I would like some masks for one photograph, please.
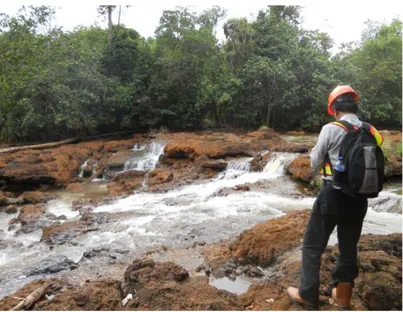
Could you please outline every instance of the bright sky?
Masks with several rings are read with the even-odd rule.
[[[255,0],[186,0],[176,0],[128,1],[124,3],[110,0],[105,2],[92,0],[78,1],[62,1],[48,0],[44,2],[58,7],[54,23],[71,31],[75,26],[82,25],[88,26],[97,22],[102,26],[106,26],[106,22],[99,17],[96,9],[98,4],[124,4],[131,5],[129,9],[124,8],[121,17],[121,23],[136,30],[144,37],[153,36],[164,9],[172,9],[179,5],[187,5],[193,7],[194,11],[199,12],[214,5],[218,5],[227,9],[227,18],[245,17],[250,18],[268,5],[280,4],[297,5],[303,6],[302,14],[304,29],[318,29],[329,34],[335,42],[334,52],[341,43],[346,42],[360,40],[361,33],[365,26],[365,21],[369,19],[382,22],[388,22],[397,17],[401,19],[403,16],[402,5],[398,5],[398,0],[367,1],[339,0],[330,1],[306,0],[271,1]],[[39,5],[45,3],[41,1],[7,1],[3,0],[0,8],[0,12],[11,15],[15,13],[22,4],[29,5]],[[224,37],[221,26],[216,34],[220,39]],[[117,23],[117,17],[114,17],[114,22]]]

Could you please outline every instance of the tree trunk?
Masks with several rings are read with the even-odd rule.
[[[37,288],[16,306],[11,309],[11,311],[26,310],[30,309],[45,293],[49,285],[48,283],[45,284],[41,286],[42,287]]]
[[[108,6],[107,11],[108,9],[108,36],[109,44],[111,44],[112,40],[113,33],[112,32],[112,25],[113,27],[112,20],[112,10],[113,10],[112,6]]]
[[[271,110],[271,106],[272,105],[268,104],[267,115],[266,126],[269,127],[270,117]]]
[[[118,22],[118,26],[120,26],[121,12],[121,5],[119,5],[119,9]]]

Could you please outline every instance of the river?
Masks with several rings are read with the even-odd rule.
[[[223,239],[232,238],[262,221],[280,216],[290,210],[311,208],[315,198],[303,196],[298,190],[300,185],[284,174],[284,166],[295,158],[297,154],[273,153],[263,172],[251,172],[249,164],[250,158],[232,160],[226,170],[209,181],[201,181],[163,193],[138,192],[134,194],[94,208],[93,212],[115,214],[126,212],[125,218],[117,218],[110,222],[97,224],[97,229],[70,239],[65,244],[50,246],[40,242],[42,229],[28,234],[16,234],[18,228],[8,231],[8,222],[19,214],[6,215],[0,212],[0,240],[9,242],[2,247],[0,258],[0,298],[12,293],[30,281],[43,277],[56,276],[60,277],[68,275],[70,279],[79,281],[85,278],[103,277],[121,273],[134,257],[143,256],[152,249],[177,250],[184,250],[188,247],[201,242],[209,244]],[[401,214],[391,212],[390,208],[396,202],[401,204],[401,196],[396,193],[403,185],[395,182],[386,186],[379,199],[370,201],[370,207],[364,223],[363,233],[385,234],[401,232],[402,226]],[[69,221],[80,219],[79,212],[71,210],[73,200],[91,196],[95,198],[107,194],[106,181],[101,179],[91,183],[86,192],[82,194],[73,194],[66,191],[55,191],[59,198],[46,203],[46,211],[56,216],[65,215]],[[78,269],[50,274],[38,274],[30,276],[31,270],[44,265],[39,262],[44,260],[64,262],[63,256],[78,264]],[[163,151],[157,141],[137,162],[128,163],[126,169],[138,169],[139,164],[152,168],[158,160],[158,154]],[[251,182],[251,190],[246,192],[232,192],[225,196],[218,194],[219,190]],[[100,256],[105,249],[104,256],[94,257],[83,257],[84,253],[92,250],[99,251]],[[330,245],[338,242],[334,233],[330,240]],[[296,136],[286,136],[287,141],[299,140]],[[312,143],[316,137],[310,135],[305,141]],[[195,265],[203,260],[197,255]],[[253,183],[260,183],[260,187],[253,187]],[[184,256],[191,257],[189,250]]]

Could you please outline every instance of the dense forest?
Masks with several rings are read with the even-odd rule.
[[[143,38],[133,29],[128,28],[111,19],[111,13],[116,6],[100,6],[99,10],[108,20],[108,28],[93,27],[80,27],[68,32],[52,25],[51,20],[54,10],[51,6],[22,8],[15,16],[0,15],[0,141],[8,142],[58,139],[76,135],[88,135],[130,129],[141,131],[163,127],[173,130],[192,130],[232,128],[254,129],[265,126],[280,130],[318,130],[329,118],[326,113],[327,96],[337,84],[349,84],[360,93],[361,117],[381,128],[400,127],[402,122],[402,22],[396,19],[389,24],[380,24],[369,21],[360,42],[345,44],[337,55],[331,56],[332,40],[326,33],[303,29],[301,25],[300,8],[293,6],[272,6],[261,10],[252,22],[244,18],[226,20],[226,11],[218,6],[197,14],[185,7],[164,11],[153,38]],[[217,24],[223,20],[226,40],[220,42],[216,37]]]

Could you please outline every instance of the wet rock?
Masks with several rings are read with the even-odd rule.
[[[252,171],[257,171],[255,172],[261,171],[263,170],[271,156],[271,153],[267,152],[263,154],[259,154],[255,156],[254,156],[250,163]]]
[[[11,248],[15,248],[22,247],[23,245],[21,242],[15,241],[8,239],[0,239],[0,250],[2,249]]]
[[[142,170],[131,170],[120,173],[116,174],[117,175],[113,177],[112,181],[114,182],[118,182],[132,179],[142,177],[144,177],[147,172]]]
[[[3,192],[0,192],[0,207],[9,205],[10,203],[10,199],[6,196],[5,196]]]
[[[392,155],[386,159],[385,164],[385,178],[390,178],[394,176],[402,176],[402,159],[401,155]]]
[[[128,194],[140,188],[143,185],[144,177],[147,171],[132,170],[116,174],[112,179],[113,182],[109,183],[107,187],[108,187],[108,191],[111,196],[116,196],[124,194]]]
[[[221,196],[227,196],[234,193],[239,192],[251,191],[250,190],[250,186],[245,184],[243,185],[236,185],[235,187],[229,188],[224,188],[220,189],[216,192],[212,194],[212,197]]]
[[[105,213],[86,213],[81,216],[80,220],[71,221],[67,221],[61,224],[55,225],[51,225],[47,227],[43,228],[42,234],[41,241],[48,244],[56,244],[60,245],[68,242],[72,243],[72,240],[76,237],[91,231],[97,231],[99,227],[97,227],[101,224],[109,222],[114,222],[133,215],[133,212],[126,212],[111,214]]]
[[[8,224],[11,225],[20,223],[19,219],[17,218],[13,218],[9,220]]]
[[[243,272],[245,274],[251,277],[260,277],[264,276],[264,274],[262,270],[254,266],[248,265],[244,267]]]
[[[41,242],[44,242],[48,244],[55,244],[59,245],[63,244],[77,236],[79,233],[83,232],[86,226],[85,222],[79,221],[68,221],[58,225],[51,225],[44,228],[42,233]]]
[[[229,164],[222,159],[218,159],[220,160],[210,160],[202,162],[200,165],[202,168],[206,168],[215,170],[219,171],[224,170],[227,166]]]
[[[11,197],[12,194],[8,192],[4,192],[0,191],[0,212],[3,211],[4,211],[4,207],[9,205],[16,204],[21,204],[22,201],[18,198],[15,198]]]
[[[49,213],[45,213],[45,217],[50,220],[56,220],[56,218],[57,218],[55,214]]]
[[[136,143],[134,139],[130,139],[128,140],[110,141],[104,144],[103,152],[113,152],[115,153],[119,151],[124,150],[132,149],[135,143]],[[131,150],[130,150],[131,152],[133,151]]]
[[[219,158],[223,158],[227,156],[250,156],[252,153],[252,147],[250,144],[241,142],[228,142],[219,140],[215,141],[212,137],[212,141],[200,140],[174,140],[170,142],[165,146],[164,153],[165,157],[170,158],[189,158],[194,159],[200,156],[204,155],[210,158],[216,159]]]
[[[200,272],[204,270],[205,270],[205,265],[204,264],[200,264],[195,270],[196,272]]]
[[[27,276],[31,276],[45,274],[51,274],[65,270],[74,269],[78,267],[76,263],[65,256],[54,256],[43,260],[38,263],[34,266],[25,270],[24,273]]]
[[[174,175],[173,175],[172,171],[168,168],[158,168],[160,169],[155,169],[149,172],[148,185],[151,186],[155,185],[160,184],[166,183],[172,181]]]
[[[56,220],[67,220],[67,217],[65,215],[61,215],[57,217]]]
[[[13,295],[18,298],[25,298],[33,291],[41,286],[45,283],[50,283],[49,290],[50,296],[54,296],[53,300],[48,300],[46,295],[34,304],[31,310],[60,311],[83,310],[95,311],[100,310],[112,311],[113,310],[121,310],[121,284],[119,281],[110,279],[102,279],[95,281],[90,281],[80,286],[74,286],[62,281],[54,279],[42,279],[30,283],[26,285],[20,290]],[[0,301],[0,310],[9,310],[16,305],[19,301],[9,296]]]
[[[207,243],[204,241],[197,241],[195,242],[194,243],[192,247],[194,247],[192,248],[199,246],[203,246]]]
[[[184,269],[176,264],[171,262],[159,263],[152,260],[134,260],[132,264],[128,267],[124,274],[125,286],[127,292],[132,293],[139,290],[146,285],[149,281],[173,281],[180,282],[185,280],[189,277],[189,273]]]
[[[238,191],[250,191],[250,186],[248,185],[236,185],[233,189],[233,190]]]
[[[83,198],[85,199],[76,200],[72,202],[72,210],[75,211],[79,210],[80,212],[82,209],[83,208],[90,208],[90,210],[91,210],[96,207],[107,204],[111,203],[114,200],[111,198],[99,198],[95,199]],[[81,211],[80,214],[82,214]]]
[[[303,237],[310,213],[309,209],[308,210],[293,211],[283,216],[260,223],[249,230],[242,233],[230,247],[232,257],[242,264],[248,264],[259,265],[263,267],[271,265],[277,260],[280,255],[300,245]]]
[[[22,207],[18,216],[18,219],[22,226],[23,225],[24,225],[40,219],[40,218],[44,216],[44,211],[41,205],[26,205]]]
[[[294,178],[302,180],[306,182],[310,182],[312,179],[313,170],[312,170],[310,162],[310,157],[308,156],[300,156],[291,162],[287,168],[287,172],[293,176]]]
[[[11,205],[7,206],[4,210],[5,213],[10,214],[16,213],[18,212],[17,208],[18,207],[14,205]]]
[[[79,167],[88,157],[90,150],[84,147],[84,144],[69,144],[55,148],[40,150],[26,150],[4,155],[0,155],[0,162],[4,162],[7,166],[0,168],[0,174],[7,182],[8,189],[31,189],[41,184],[47,185],[66,184],[70,182],[75,176]]]
[[[50,222],[47,220],[41,219],[37,219],[39,220],[31,220],[26,223],[22,224],[20,228],[16,232],[17,235],[23,234],[27,234],[35,231],[39,229],[43,229],[45,227],[49,226]]]
[[[94,172],[94,169],[96,169],[92,166],[87,164],[82,170],[82,177],[84,178],[88,178],[92,176]]]
[[[51,196],[48,195],[44,193],[37,191],[33,191],[31,192],[25,192],[19,196],[19,197],[24,204],[36,204],[40,203],[45,202],[51,199]]]
[[[101,249],[91,249],[87,251],[86,250],[83,254],[83,257],[89,259],[93,258],[97,256],[99,256],[99,255],[101,251]]]
[[[271,149],[269,149],[273,152],[278,152],[295,153],[307,153],[309,149],[308,148],[306,145],[294,145],[288,144],[286,145],[280,145],[276,146]]]
[[[262,163],[260,162],[264,159],[263,158],[261,155],[257,155],[251,160],[250,164],[253,171],[262,171],[264,167]]]
[[[10,225],[9,224],[8,231],[11,231],[17,228],[18,227],[14,224]]]
[[[118,249],[112,249],[112,252],[119,254],[126,254],[130,252],[130,250],[126,249],[120,249],[116,248]]]
[[[236,267],[235,274],[236,275],[238,276],[243,274],[245,270],[245,267],[241,266],[237,268]]]
[[[121,150],[115,154],[110,157],[107,162],[107,167],[108,171],[116,172],[123,171],[126,162],[133,158],[135,156],[135,152],[131,150]]]
[[[358,248],[359,251],[382,251],[389,255],[398,257],[402,257],[402,235],[397,233],[396,234],[382,235],[367,234],[362,236],[359,243]]]
[[[372,199],[369,199],[369,205],[374,211],[381,212],[397,213],[400,214],[402,213],[402,197],[400,196],[391,196],[387,197],[380,197]]]
[[[107,186],[109,195],[114,196],[116,196],[124,194],[129,194],[136,190],[140,189],[143,184],[144,178],[145,177],[139,176],[126,180],[122,180],[118,182],[113,182],[108,184]]]
[[[196,164],[200,165],[211,160],[210,159],[209,157],[205,155],[201,155],[201,156],[196,157],[194,161],[195,161]],[[172,161],[174,161],[173,159]]]
[[[163,199],[163,203],[168,206],[185,206],[190,204],[191,202],[191,200],[187,198],[184,198],[176,197],[174,198],[167,198]]]

